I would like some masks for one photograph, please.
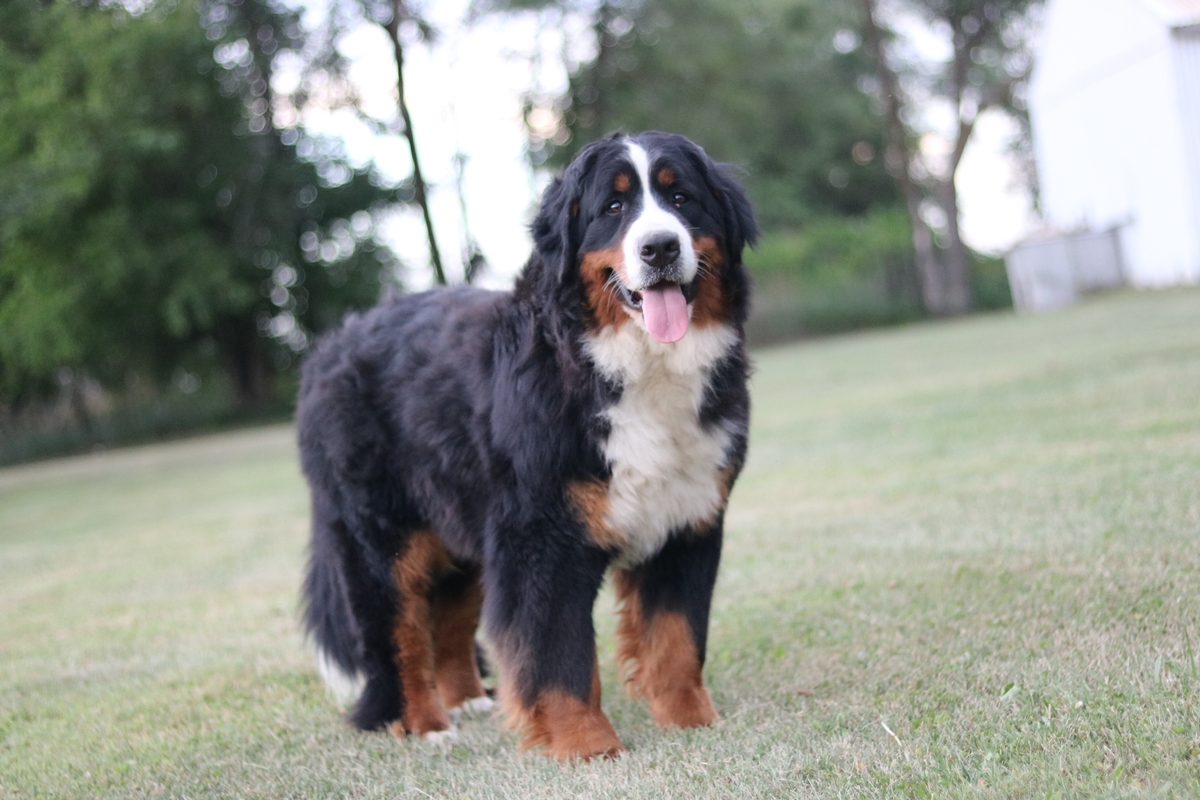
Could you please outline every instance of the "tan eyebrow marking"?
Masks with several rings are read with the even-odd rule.
[[[614,182],[614,189],[619,192],[624,192],[628,191],[631,185],[631,180],[627,174],[622,173],[618,175]]]
[[[674,183],[677,178],[675,171],[669,167],[664,167],[657,173],[657,179],[660,185],[668,186]]]

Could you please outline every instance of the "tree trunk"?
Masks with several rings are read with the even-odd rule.
[[[274,399],[275,375],[269,362],[264,338],[260,335],[253,318],[232,318],[225,321],[219,328],[218,347],[238,408],[249,409],[265,406]]]
[[[888,145],[887,161],[889,169],[898,182],[905,201],[911,224],[916,264],[923,305],[930,314],[942,314],[945,303],[945,291],[941,280],[942,270],[938,260],[931,233],[921,217],[922,192],[911,176],[913,157],[907,130],[901,118],[901,97],[898,77],[887,63],[884,51],[882,29],[876,21],[874,0],[858,0],[864,29],[867,51],[874,61],[885,106],[885,134]]]
[[[936,315],[944,314],[945,294],[942,278],[942,267],[939,261],[931,232],[921,216],[920,210],[922,199],[920,191],[910,179],[904,189],[907,210],[910,218],[916,265],[922,301],[927,312]]]
[[[435,236],[433,223],[427,197],[426,186],[421,171],[412,123],[405,96],[403,68],[404,62],[403,46],[400,37],[400,24],[406,16],[403,0],[394,0],[392,20],[384,27],[393,45],[397,74],[398,102],[413,167],[413,178],[415,198],[422,210],[427,236],[431,262],[437,284],[446,286],[447,282]]]
[[[92,419],[88,410],[84,391],[86,379],[82,371],[75,371],[72,376],[69,387],[70,406],[77,425],[82,431],[90,433],[92,429]]]
[[[936,187],[937,200],[947,216],[947,238],[946,247],[942,255],[943,274],[942,281],[945,291],[943,299],[942,314],[961,314],[970,310],[972,304],[971,269],[971,255],[961,237],[959,226],[959,212],[957,204],[957,191],[952,177],[950,180]]]
[[[606,73],[609,69],[615,47],[605,47],[604,39],[616,15],[612,2],[603,0],[598,8],[595,28],[598,50],[595,68],[592,72],[594,77],[596,96],[590,107],[594,116],[593,129],[602,134],[608,132],[607,93],[605,85]]]
[[[915,156],[909,138],[909,133],[901,118],[902,100],[898,76],[887,62],[884,50],[884,33],[875,16],[876,0],[859,0],[860,15],[863,23],[867,50],[875,63],[885,106],[884,122],[888,148],[888,165],[899,184],[911,222],[915,257],[923,304],[927,312],[936,316],[959,314],[970,309],[970,258],[958,230],[957,196],[952,177],[947,185],[935,187],[935,199],[946,211],[949,228],[949,248],[939,255],[931,233],[920,214],[925,194],[912,176],[911,170]],[[965,138],[960,137],[959,145],[965,148]],[[955,166],[961,157],[960,151],[955,157]]]

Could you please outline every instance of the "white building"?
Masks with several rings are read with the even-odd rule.
[[[1118,229],[1121,265],[1127,281],[1138,286],[1159,286],[1200,281],[1200,0],[1049,0],[1030,93],[1030,106],[1045,220],[1060,231]]]

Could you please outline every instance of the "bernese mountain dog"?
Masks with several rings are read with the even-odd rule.
[[[587,146],[546,191],[532,227],[535,249],[511,293],[457,286],[388,299],[322,338],[304,365],[296,417],[302,466],[311,489],[311,556],[304,585],[305,624],[317,646],[319,666],[331,688],[358,698],[348,718],[359,729],[437,737],[452,734],[455,710],[490,708],[475,657],[475,633],[482,613],[499,677],[498,697],[524,748],[539,746],[559,760],[617,754],[623,746],[601,707],[592,605],[610,569],[620,605],[618,659],[659,726],[700,726],[718,719],[702,677],[711,598],[718,569],[727,499],[746,456],[749,407],[744,329],[750,285],[741,255],[757,234],[751,206],[732,170],[680,135],[651,132],[613,135]]]

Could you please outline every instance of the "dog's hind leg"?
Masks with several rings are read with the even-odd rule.
[[[408,733],[426,735],[451,729],[451,721],[439,695],[435,674],[435,653],[431,596],[438,576],[453,569],[450,556],[435,534],[429,531],[416,531],[410,535],[401,553],[394,561],[392,570],[398,596],[398,603],[393,630],[395,660],[402,696],[400,719],[388,727],[397,737]]]
[[[393,629],[396,607],[396,594],[386,569],[371,569],[376,558],[355,547],[348,547],[346,556],[347,570],[355,576],[348,581],[348,593],[360,639],[360,674],[365,681],[362,693],[348,716],[348,721],[360,730],[378,730],[386,727],[400,716],[402,699],[394,657]]]
[[[631,687],[649,700],[653,717],[660,727],[691,727],[710,724],[718,718],[703,679],[709,611],[721,548],[722,531],[719,519],[716,524],[700,532],[689,531],[671,538],[659,553],[634,569],[617,571],[615,583],[621,605],[618,632],[618,659],[625,668]]]
[[[478,567],[468,567],[444,578],[434,590],[432,608],[433,640],[436,684],[444,707],[453,710],[459,708],[469,711],[489,711],[492,704],[482,684],[475,647],[475,633],[479,623],[483,599]]]

